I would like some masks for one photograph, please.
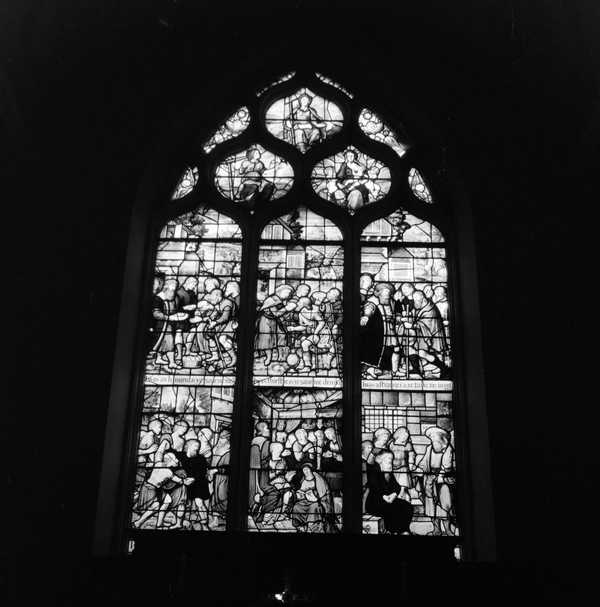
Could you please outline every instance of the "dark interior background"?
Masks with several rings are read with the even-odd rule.
[[[582,587],[587,556],[584,547],[597,519],[591,433],[587,429],[594,403],[578,393],[596,365],[571,338],[595,325],[593,278],[578,274],[585,261],[583,228],[597,198],[599,114],[597,98],[599,5],[593,1],[496,0],[383,3],[262,2],[219,9],[193,1],[107,0],[38,2],[21,0],[1,3],[1,84],[3,159],[15,186],[2,204],[11,214],[1,229],[8,247],[6,268],[9,339],[3,348],[15,373],[9,380],[9,411],[8,444],[13,446],[5,462],[5,502],[11,512],[3,525],[10,538],[4,581],[17,602],[33,595],[48,604],[76,604],[84,595],[124,598],[134,585],[163,592],[171,554],[163,554],[143,576],[124,562],[108,564],[91,559],[91,543],[130,214],[142,176],[164,130],[194,98],[211,98],[211,83],[256,87],[301,62],[336,77],[357,69],[386,76],[385,85],[425,117],[471,197],[476,232],[499,564],[493,567],[463,568],[454,580],[432,565],[413,594],[420,603],[439,602],[454,588],[462,596],[487,600],[540,599],[545,603],[567,603]],[[348,549],[336,556],[335,572],[395,557]],[[375,574],[331,582],[346,589],[387,587],[393,599],[396,581]],[[222,576],[222,583],[238,585],[257,568],[270,569],[269,560]],[[331,565],[316,555],[311,567],[326,570]]]

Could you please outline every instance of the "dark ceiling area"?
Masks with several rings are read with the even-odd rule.
[[[19,319],[7,321],[18,347],[6,343],[12,368],[9,404],[17,422],[6,433],[16,461],[8,457],[6,490],[9,514],[8,587],[18,600],[32,594],[50,604],[74,604],[92,577],[97,586],[125,586],[124,569],[94,562],[91,547],[109,392],[131,212],[141,180],[154,157],[185,158],[175,142],[161,149],[173,128],[180,132],[185,115],[190,136],[223,118],[222,100],[230,102],[298,66],[314,69],[372,96],[400,116],[417,142],[433,154],[439,178],[457,178],[470,198],[475,225],[498,552],[494,573],[457,573],[466,589],[478,575],[478,592],[490,592],[481,580],[497,585],[498,597],[542,597],[547,604],[567,604],[579,590],[587,556],[583,547],[595,521],[591,462],[596,463],[586,431],[593,401],[580,394],[594,362],[574,341],[592,322],[593,281],[579,276],[588,255],[580,246],[582,224],[598,194],[598,76],[599,2],[533,0],[316,2],[202,3],[191,0],[35,1],[5,1],[0,9],[0,97],[4,145],[3,162],[15,186],[4,203],[11,211],[2,231],[9,236],[10,275],[17,274],[17,288],[4,298],[10,309],[17,307]],[[355,553],[348,549],[332,570],[343,571],[344,559],[359,562],[388,556]],[[431,579],[447,579],[432,566]]]

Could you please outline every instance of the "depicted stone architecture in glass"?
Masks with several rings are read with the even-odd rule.
[[[387,144],[400,158],[404,155],[408,149],[408,145],[400,141],[396,133],[380,119],[376,113],[366,108],[361,111],[358,120],[359,126],[364,133],[372,139]]]
[[[311,180],[313,188],[320,197],[346,209],[351,215],[363,207],[384,197],[389,191],[391,184],[391,177],[389,169],[381,162],[372,158],[361,152],[351,145],[342,152],[318,162],[312,171]]]
[[[364,241],[387,242],[401,242],[414,243],[419,242],[440,243],[444,241],[442,234],[434,225],[426,221],[420,219],[408,213],[402,209],[398,209],[394,213],[376,220],[366,226],[363,231],[362,238]]]
[[[270,105],[266,112],[265,123],[267,130],[276,137],[298,148],[301,152],[305,152],[311,147],[331,136],[341,129],[343,122],[343,115],[340,108],[334,103],[325,99],[306,88],[302,88],[293,94],[279,99]]]
[[[292,167],[286,160],[266,150],[262,146],[257,144],[244,151],[228,157],[215,168],[215,183],[217,188],[224,197],[234,201],[243,203],[274,200],[285,195],[292,186],[294,174]]]
[[[250,122],[250,113],[248,107],[243,106],[226,119],[225,124],[222,124],[204,145],[203,149],[206,153],[210,153],[215,147],[221,143],[236,137],[246,130]]]
[[[179,181],[172,195],[172,200],[176,200],[181,198],[188,194],[192,191],[198,180],[198,169],[195,167],[191,167],[186,169]]]

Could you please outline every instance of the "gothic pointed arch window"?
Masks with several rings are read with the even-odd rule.
[[[246,98],[206,132],[149,221],[149,243],[139,262],[144,314],[128,328],[128,343],[136,343],[126,377],[116,367],[108,435],[103,487],[114,487],[111,498],[101,495],[98,534],[122,546],[142,534],[239,532],[311,534],[406,535],[448,538],[454,548],[474,534],[470,453],[473,443],[467,433],[466,360],[458,293],[462,287],[452,208],[432,187],[436,180],[413,152],[415,145],[402,124],[324,75],[291,72]]]

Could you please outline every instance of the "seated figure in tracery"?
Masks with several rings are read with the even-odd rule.
[[[246,158],[241,164],[239,168],[239,172],[242,179],[236,195],[237,200],[247,201],[255,198],[259,195],[266,199],[270,199],[275,186],[272,182],[267,181],[263,174],[268,168],[262,160],[261,150],[254,148],[250,148],[246,153]],[[271,163],[275,162],[272,159]]]
[[[285,128],[293,130],[293,140],[301,151],[305,152],[312,144],[325,138],[328,125],[318,113],[316,109],[312,107],[312,97],[306,93],[301,95],[293,105],[289,119],[285,120]]]

